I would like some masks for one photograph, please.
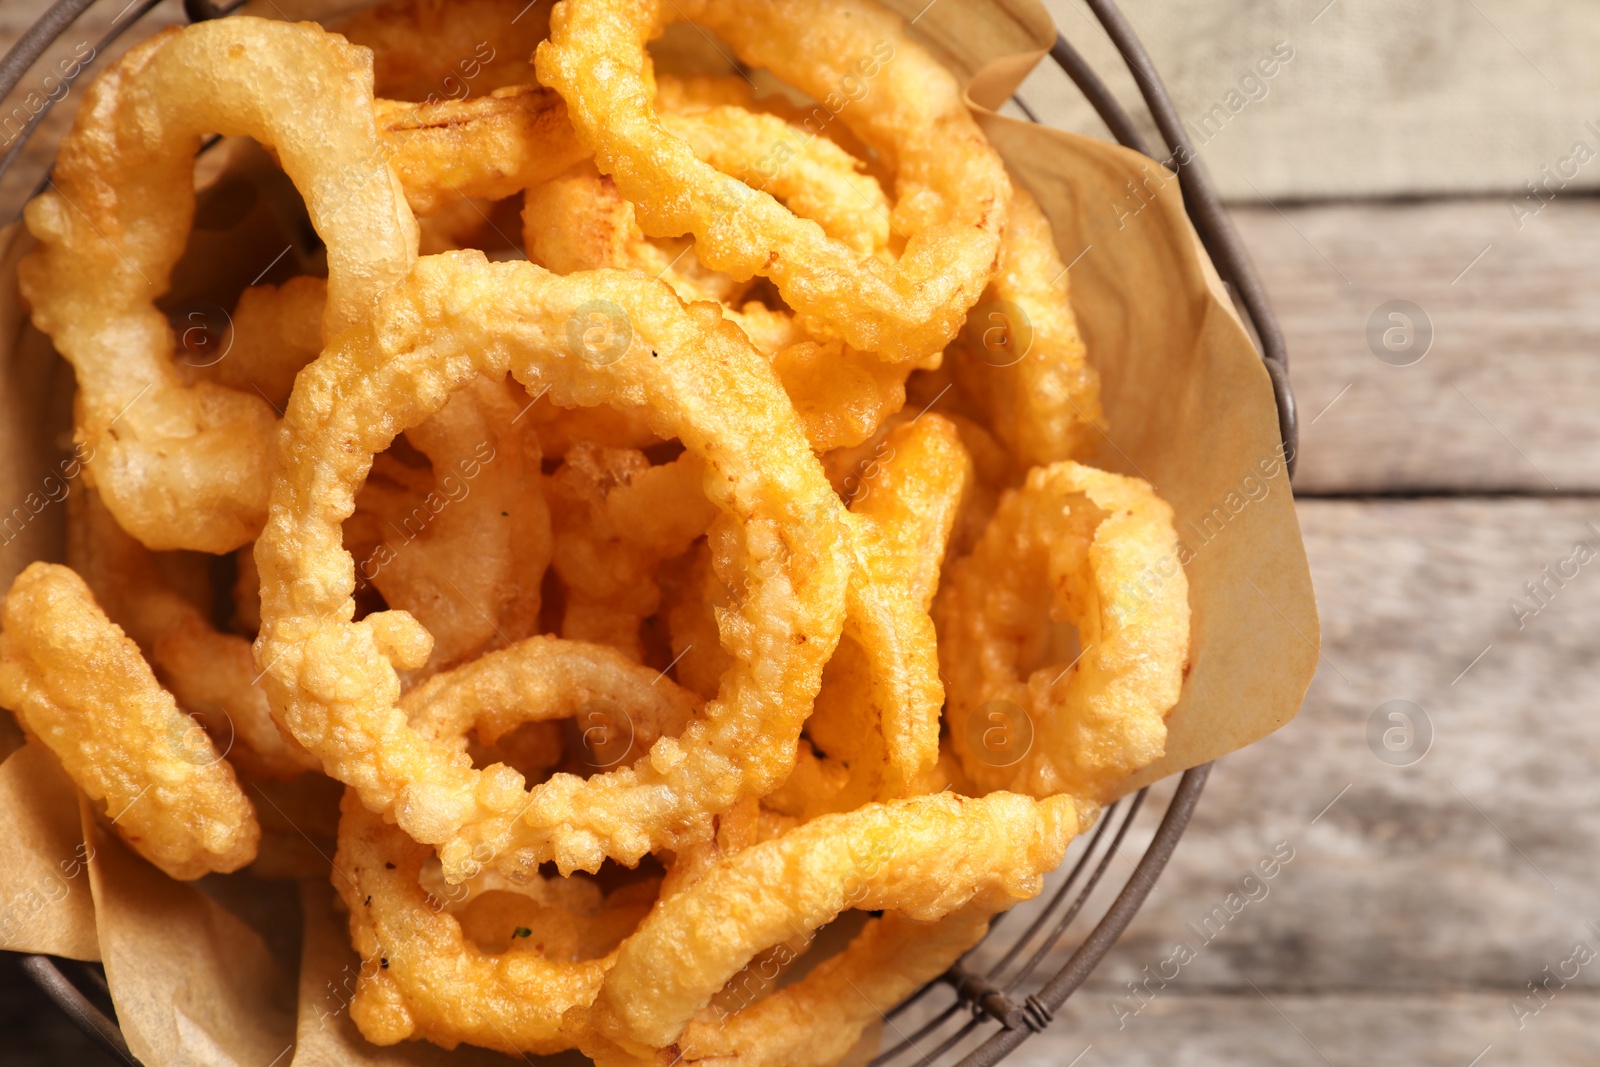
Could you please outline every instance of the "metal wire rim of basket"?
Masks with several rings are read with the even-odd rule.
[[[933,1064],[960,1046],[979,1041],[953,1067],[992,1067],[1033,1034],[1042,1031],[1116,943],[1148,896],[1187,827],[1211,769],[1210,763],[1185,771],[1146,850],[1116,896],[1058,971],[1030,996],[1014,998],[1081,915],[1145,803],[1149,787],[1107,809],[1078,859],[1026,928],[992,966],[977,969],[970,954],[887,1015],[888,1028],[898,1040],[874,1058],[870,1067],[906,1063]],[[1183,122],[1147,51],[1113,0],[1085,0],[1129,69],[1169,154],[1161,163],[1177,174],[1188,213],[1202,243],[1247,320],[1272,383],[1288,470],[1293,474],[1298,438],[1296,407],[1288,377],[1286,343],[1258,273],[1183,128]],[[85,1034],[132,1064],[132,1055],[116,1022],[96,1001],[109,1006],[109,993],[101,967],[30,954],[22,959],[23,969],[72,1019]],[[1120,144],[1156,160],[1131,116],[1071,43],[1059,33],[1049,54],[1087,99]],[[5,99],[52,42],[96,0],[57,0],[0,61],[0,99]],[[943,989],[951,994],[949,1003],[908,1034],[895,1020]],[[138,0],[121,14],[95,50],[99,54],[162,0]],[[243,1],[183,0],[190,22],[225,16],[242,6]],[[0,163],[0,176],[12,165],[53,101],[47,101]]]

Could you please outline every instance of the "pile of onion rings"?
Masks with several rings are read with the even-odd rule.
[[[541,16],[506,0],[392,0],[327,28],[238,16],[167,31],[132,50],[91,86],[46,192],[26,208],[36,246],[18,272],[33,318],[77,373],[76,434],[90,458],[70,509],[68,566],[32,564],[4,598],[0,703],[56,755],[114,832],[173,878],[294,865],[273,842],[295,809],[344,787],[332,879],[364,963],[349,1011],[365,1038],[543,1054],[577,1048],[600,1064],[830,1064],[870,1054],[880,1016],[982,939],[992,916],[1029,896],[1133,774],[1159,757],[1187,667],[1190,607],[1170,510],[1145,482],[1081,464],[1104,419],[1049,220],[986,143],[953,77],[878,0],[561,0]],[[222,358],[195,367],[161,309],[197,209],[189,168],[206,133],[258,140],[299,193],[327,267],[224,293],[233,341]],[[718,70],[657,72],[650,42],[687,19],[769,87]],[[816,932],[853,909],[873,915],[831,955]],[[245,787],[286,801],[260,823]]]

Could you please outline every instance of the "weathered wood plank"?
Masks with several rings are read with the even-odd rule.
[[[1233,212],[1259,267],[1289,339],[1292,380],[1301,406],[1302,446],[1297,486],[1301,493],[1439,491],[1588,492],[1600,486],[1600,359],[1600,301],[1592,296],[1599,281],[1591,265],[1600,261],[1600,200],[1577,198],[1554,201],[1519,229],[1504,199],[1238,207]],[[1434,331],[1431,349],[1410,367],[1380,361],[1367,341],[1368,324],[1381,304],[1407,300],[1423,309]],[[1421,349],[1389,357],[1402,363]]]
[[[1241,993],[1175,997],[1155,1002],[1120,1032],[1103,1006],[1090,999],[1070,1003],[1049,1030],[1026,1043],[1005,1063],[1010,1067],[1306,1067],[1364,1067],[1378,1063],[1418,1067],[1482,1067],[1594,1063],[1600,1055],[1600,1035],[1594,1027],[1600,996],[1563,990],[1542,1014],[1517,1031],[1499,993],[1447,993],[1419,995],[1332,994],[1312,997],[1288,994],[1262,995],[1245,987]]]
[[[1083,993],[1113,1022],[1111,1003],[1140,1007],[1124,983],[1166,970],[1158,999],[1207,993],[1336,994],[1355,992],[1418,995],[1458,989],[1498,991],[1500,1014],[1512,1019],[1504,1000],[1525,994],[1524,984],[1568,958],[1580,939],[1598,954],[1572,982],[1572,989],[1600,990],[1600,917],[1592,867],[1600,842],[1600,737],[1593,725],[1593,695],[1600,683],[1592,636],[1600,626],[1600,501],[1526,500],[1302,501],[1299,508],[1315,583],[1321,595],[1325,658],[1300,717],[1282,731],[1219,763],[1185,840],[1128,933]],[[1432,725],[1432,746],[1410,767],[1383,762],[1369,743],[1369,723],[1378,707],[1398,698],[1416,702]],[[1579,540],[1597,551],[1542,608],[1521,630],[1506,602],[1572,555]],[[1144,849],[1154,819],[1128,841],[1096,908],[1103,909]],[[1260,879],[1258,865],[1277,851],[1294,853],[1271,880]],[[1180,940],[1196,953],[1193,960],[1163,967]],[[1260,898],[1230,913],[1229,893]]]

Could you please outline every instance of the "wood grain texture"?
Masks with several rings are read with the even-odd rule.
[[[1487,1043],[1497,1047],[1488,1064],[1600,1062],[1600,894],[1592,874],[1600,842],[1600,743],[1592,710],[1600,676],[1593,636],[1600,627],[1600,500],[1301,501],[1299,509],[1323,617],[1325,659],[1300,717],[1282,731],[1219,762],[1186,837],[1131,929],[1058,1021],[1018,1063],[1065,1064],[1092,1042],[1091,1064],[1302,1064],[1323,1062],[1263,999],[1263,994],[1296,1023],[1332,1063],[1468,1064]],[[1378,759],[1367,738],[1373,711],[1394,698],[1414,701],[1432,722],[1432,746],[1413,766],[1395,766]],[[1571,557],[1579,540],[1597,552],[1520,630],[1507,602],[1546,567]],[[1597,954],[1520,1027],[1510,1004],[1538,1007],[1525,984],[1561,967],[1581,941]],[[1142,853],[1155,819],[1145,818],[1125,844],[1092,911],[1104,908]],[[1126,985],[1160,971],[1180,940],[1196,952],[1144,1007]],[[1262,889],[1240,884],[1281,841],[1294,857]],[[1260,898],[1209,930],[1204,922],[1232,891]]]
[[[1234,216],[1259,268],[1288,338],[1291,376],[1300,405],[1302,448],[1296,489],[1302,494],[1392,492],[1592,492],[1600,488],[1600,319],[1600,199],[1574,198],[1552,202],[1519,229],[1505,199],[1234,208]],[[1424,309],[1435,336],[1425,356],[1411,366],[1393,366],[1376,357],[1367,340],[1368,321],[1380,306],[1391,300],[1408,300]]]

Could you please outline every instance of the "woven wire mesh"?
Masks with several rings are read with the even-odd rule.
[[[1101,888],[1152,791],[1148,787],[1108,808],[1091,834],[1079,841],[1041,899],[995,918],[986,940],[944,974],[886,1015],[882,1048],[871,1067],[949,1063],[959,1067],[986,1067],[999,1062],[1030,1036],[1043,1030],[1111,949],[1144,902],[1184,833],[1212,766],[1207,764],[1185,771],[1138,862],[1094,924],[1066,954],[1092,900],[1104,900]],[[1289,470],[1293,471],[1297,434],[1295,403],[1288,379],[1285,342],[1260,280],[1183,127],[1183,123],[1147,52],[1113,0],[1085,0],[1133,76],[1167,151],[1159,158],[1147,145],[1134,120],[1066,38],[1059,33],[1049,55],[1081,91],[1119,143],[1162,163],[1177,174],[1188,213],[1200,238],[1252,330],[1272,382]],[[103,971],[97,965],[66,963],[42,955],[24,958],[25,971],[89,1035],[128,1062],[134,1062],[113,1016]],[[50,46],[96,0],[57,0],[0,61],[0,101],[7,98]],[[95,48],[97,58],[161,0],[134,0],[118,14]],[[0,160],[0,177],[18,161],[25,143],[46,119],[54,98],[26,123]],[[242,0],[184,0],[184,13],[191,22],[224,16],[242,6]],[[1047,979],[1038,977],[1046,963],[1056,967]],[[1019,98],[1016,103],[1033,122],[1038,120]],[[49,183],[48,170],[35,191]]]

